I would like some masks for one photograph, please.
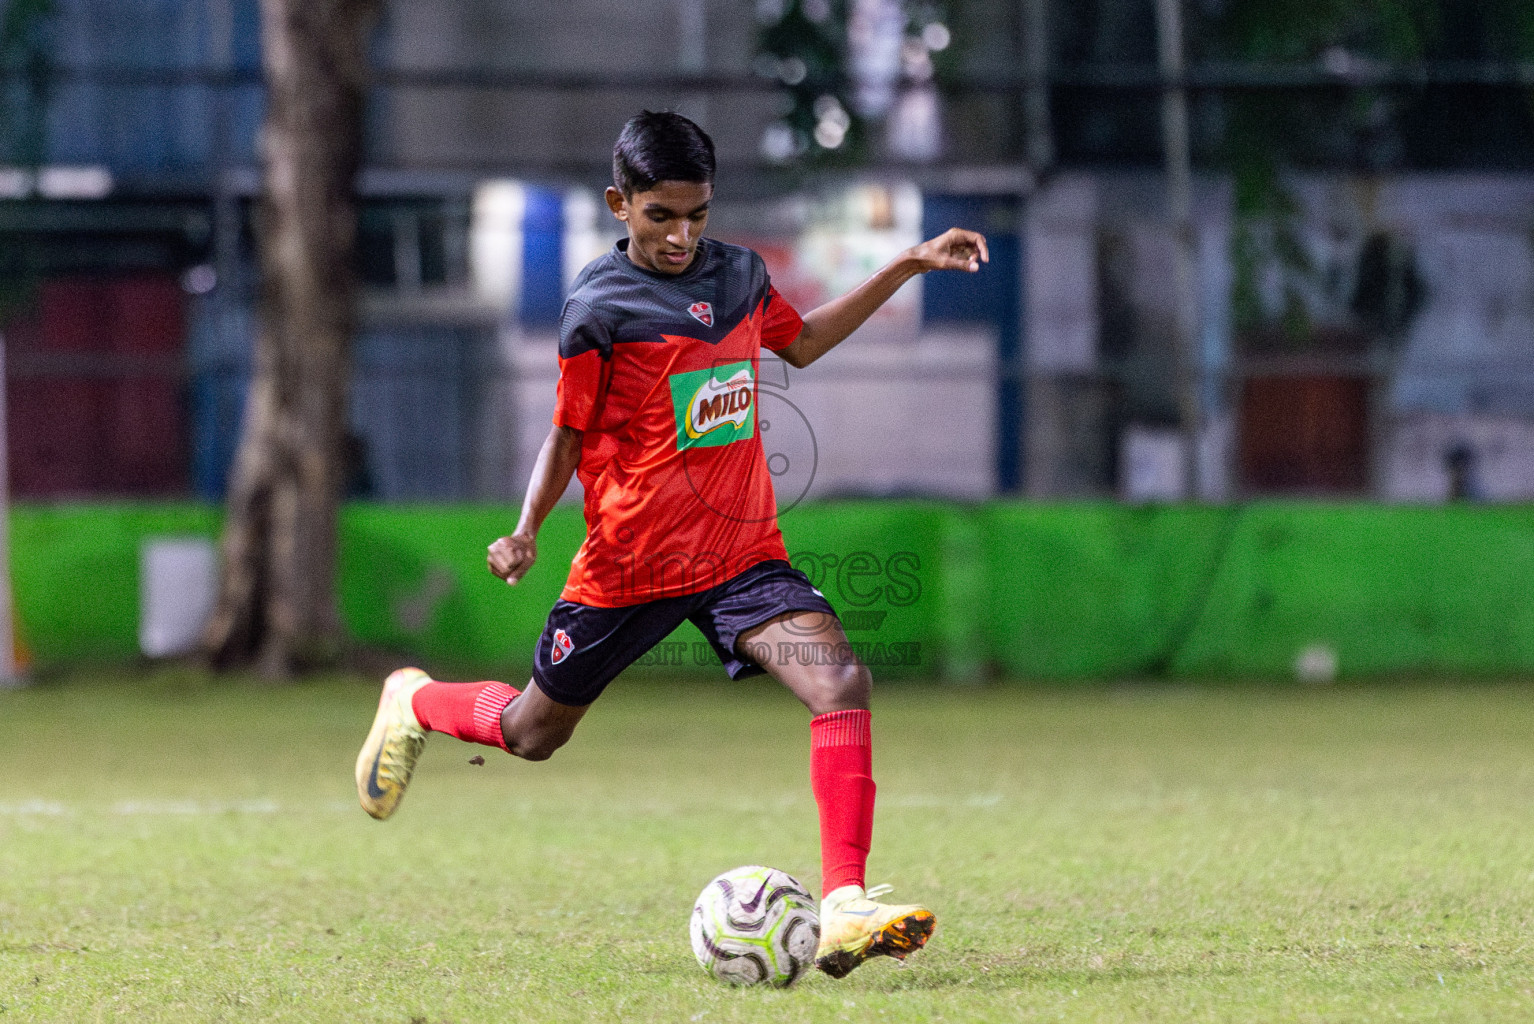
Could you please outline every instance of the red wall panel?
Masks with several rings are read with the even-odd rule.
[[[184,494],[188,484],[180,362],[185,337],[183,294],[170,275],[147,274],[113,278],[72,278],[44,282],[32,309],[6,326],[8,365],[7,396],[12,488],[19,497]]]

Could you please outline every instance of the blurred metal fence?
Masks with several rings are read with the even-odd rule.
[[[1534,500],[1534,358],[1519,363],[1312,355],[1246,357],[1233,362],[1208,381],[1215,399],[1204,442],[1206,497],[1228,500],[1280,495],[1420,500]],[[18,500],[119,496],[220,500],[238,438],[249,360],[130,352],[40,352],[15,333],[7,338],[11,480]],[[348,497],[392,501],[518,501],[552,409],[555,365],[552,335],[526,336],[509,351],[503,328],[459,324],[371,329],[358,338],[347,454]],[[999,369],[991,339],[973,332],[961,337],[929,336],[926,347],[960,346],[965,359],[931,359],[871,344],[861,358],[781,377],[763,369],[763,416],[776,411],[776,433],[762,435],[775,462],[780,500],[853,494],[974,498],[996,493],[994,438],[984,427],[993,415]],[[1115,497],[1145,501],[1186,496],[1169,361],[1148,358],[1106,362],[1092,374],[1021,370],[1024,416],[1020,470],[1030,495],[1042,498]],[[1473,407],[1439,408],[1420,397],[1464,387],[1478,396]]]

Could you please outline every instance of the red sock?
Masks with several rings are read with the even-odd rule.
[[[499,682],[447,683],[434,681],[421,687],[412,697],[412,708],[422,727],[431,731],[446,733],[466,741],[506,749],[500,723],[501,713],[521,691]]]
[[[811,781],[820,816],[821,831],[823,895],[848,884],[863,886],[871,839],[876,787],[871,775],[871,718],[869,710],[846,710],[818,715],[811,721]]]

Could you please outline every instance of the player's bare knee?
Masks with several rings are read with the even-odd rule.
[[[852,663],[838,667],[835,685],[837,699],[849,707],[867,708],[871,695],[872,675],[869,669],[860,661],[854,660]]]
[[[814,714],[859,708],[867,708],[871,693],[872,676],[867,667],[855,660],[847,664],[826,666],[815,681],[813,696],[806,702]]]

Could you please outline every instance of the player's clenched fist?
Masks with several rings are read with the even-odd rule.
[[[531,536],[516,534],[500,538],[488,547],[487,562],[490,572],[514,586],[532,566],[536,558],[536,543]]]

